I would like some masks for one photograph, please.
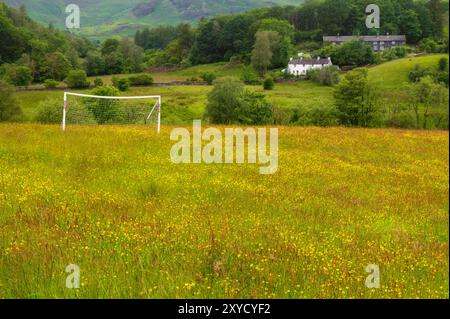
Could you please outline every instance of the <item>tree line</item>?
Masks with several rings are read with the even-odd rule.
[[[31,20],[23,6],[16,10],[0,3],[0,37],[2,41],[0,48],[0,77],[18,86],[47,80],[64,81],[72,70],[82,70],[89,76],[138,72],[156,67],[170,65],[180,67],[224,61],[252,64],[255,70],[262,75],[269,69],[284,68],[292,55],[300,50],[324,56],[330,56],[340,64],[351,64],[362,65],[376,62],[376,56],[362,43],[340,49],[323,47],[322,35],[379,33],[406,34],[409,44],[418,44],[425,52],[448,52],[448,31],[444,34],[444,17],[448,13],[447,2],[440,0],[377,0],[382,13],[381,29],[368,31],[365,26],[365,7],[371,0],[308,0],[299,6],[279,6],[260,8],[244,13],[219,16],[201,20],[195,28],[186,23],[175,26],[163,26],[152,29],[147,28],[137,31],[134,38],[107,39],[100,43],[94,43],[82,37],[58,30],[51,25],[44,27]]]
[[[226,15],[202,20],[195,30],[182,24],[177,27],[160,27],[153,29],[146,28],[137,32],[135,36],[135,43],[147,51],[147,61],[154,65],[170,64],[187,65],[203,64],[224,61],[239,61],[249,64],[254,58],[253,52],[261,52],[261,47],[266,55],[270,55],[271,61],[270,67],[274,68],[285,66],[288,61],[289,55],[299,50],[314,51],[322,48],[322,35],[354,35],[405,34],[409,45],[418,45],[425,41],[433,41],[433,45],[427,45],[427,49],[448,53],[448,34],[444,34],[444,18],[448,11],[448,3],[440,0],[381,0],[377,1],[381,11],[381,28],[368,30],[365,24],[366,16],[365,7],[374,1],[367,0],[307,0],[304,4],[297,6],[280,6],[256,9],[242,14]],[[267,63],[267,56],[263,64]]]

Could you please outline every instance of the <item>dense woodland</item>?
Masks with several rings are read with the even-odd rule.
[[[377,62],[378,57],[371,54],[364,56],[368,48],[354,45],[346,50],[351,52],[340,52],[323,46],[322,35],[386,33],[407,35],[408,43],[428,52],[448,52],[448,29],[444,27],[448,13],[448,3],[441,0],[378,0],[382,14],[381,30],[368,31],[365,27],[365,7],[371,0],[309,0],[299,6],[279,6],[256,9],[246,13],[220,16],[200,21],[197,28],[185,23],[175,26],[163,26],[153,29],[144,29],[137,32],[134,39],[122,38],[107,39],[101,43],[94,43],[69,33],[60,31],[51,25],[42,26],[30,20],[24,7],[16,9],[0,4],[0,36],[2,43],[0,50],[0,75],[16,85],[25,85],[31,82],[42,82],[49,79],[59,81],[65,80],[70,70],[82,69],[90,76],[107,74],[134,73],[161,66],[174,66],[179,67],[223,61],[250,63],[263,74],[267,70],[285,67],[289,57],[299,51],[331,56],[339,65],[350,64],[362,65]]]

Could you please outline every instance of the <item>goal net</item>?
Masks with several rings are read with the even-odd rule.
[[[161,96],[131,96],[127,97],[123,96],[100,96],[76,93],[64,92],[64,104],[62,126],[64,132],[67,126],[72,124],[77,125],[126,125],[137,124],[144,125],[154,123],[156,118],[157,132],[160,133],[161,125]]]

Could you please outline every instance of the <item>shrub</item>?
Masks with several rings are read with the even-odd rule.
[[[148,74],[140,74],[138,75],[129,77],[129,79],[130,85],[135,86],[149,86],[153,84],[154,80],[152,76]]]
[[[435,41],[436,40],[429,38],[428,38],[421,40],[419,43],[419,47],[420,51],[428,53],[440,53],[445,51],[444,46],[445,45],[441,45]]]
[[[113,77],[112,80],[113,84],[115,88],[119,89],[119,91],[123,92],[127,91],[130,87],[130,83],[129,79],[125,78],[121,78]]]
[[[201,76],[202,80],[208,83],[208,85],[212,85],[214,80],[218,77],[215,74],[211,73],[207,73],[209,72],[202,74]]]
[[[119,112],[120,110],[120,106],[117,100],[99,99],[92,98],[94,99],[85,99],[84,102],[86,107],[93,115],[97,123],[104,124],[118,122],[120,116]],[[101,96],[118,96],[119,92],[117,88],[109,86],[101,86],[92,90],[91,94]]]
[[[354,40],[345,43],[337,47],[332,47],[330,50],[330,54],[324,56],[331,56],[334,63],[338,65],[355,66],[362,66],[375,63],[375,55],[370,45],[362,41],[358,40]]]
[[[339,83],[340,78],[339,73],[339,68],[335,66],[330,66],[320,69],[315,69],[308,71],[307,76],[310,79],[314,82],[322,85],[329,86],[333,86]]]
[[[398,47],[388,48],[384,50],[381,54],[381,59],[384,61],[390,61],[406,57],[408,53],[408,47],[404,46],[400,46]]]
[[[251,125],[258,125],[273,124],[273,109],[271,104],[266,100],[264,95],[253,92],[246,90],[244,90],[240,98],[241,103],[240,103],[238,108],[235,111],[237,118],[236,122],[240,124]]]
[[[0,122],[7,121],[15,121],[19,120],[22,115],[22,111],[18,100],[16,96],[15,88],[11,85],[0,79]]]
[[[335,126],[339,124],[339,119],[335,108],[331,106],[327,105],[318,105],[308,108],[300,107],[294,111],[294,114],[291,120],[293,123],[306,126],[319,126],[324,127],[331,126]]]
[[[65,82],[69,88],[80,89],[84,88],[88,88],[90,85],[89,81],[87,80],[87,76],[85,71],[83,70],[73,70],[71,71],[70,71],[66,79],[65,78]]]
[[[255,93],[245,90],[244,83],[234,78],[226,77],[215,81],[213,90],[208,95],[208,101],[206,115],[212,123],[221,124],[267,124],[273,122],[273,113],[272,106],[265,99],[263,95]]]
[[[36,116],[35,116],[34,120],[39,123],[46,124],[50,124],[61,123],[63,115],[63,110],[62,105],[60,99],[48,99],[43,101],[38,104]],[[69,114],[72,112],[68,112]]]
[[[103,86],[104,84],[103,80],[100,78],[95,78],[94,81],[94,86],[97,87]]]
[[[48,79],[44,81],[44,87],[50,89],[56,88],[59,84],[60,82],[55,80],[49,79]]]
[[[191,78],[187,78],[186,81],[189,82],[198,82],[198,78],[194,77],[189,77]]]
[[[15,69],[15,73],[11,79],[12,83],[17,86],[27,86],[32,82],[33,78],[31,69],[25,66],[19,66]]]
[[[424,67],[420,65],[415,65],[414,69],[409,73],[409,78],[410,82],[416,83],[420,81],[421,78],[428,76],[434,76],[434,70],[430,67]]]
[[[28,86],[32,82],[33,78],[31,69],[25,66],[20,66],[13,64],[4,64],[1,68],[0,72],[7,82],[16,86]]]
[[[37,112],[34,120],[39,123],[46,124],[54,124],[61,123],[63,115],[63,111],[60,99],[48,99],[43,101],[38,104]],[[68,106],[68,110],[66,119],[67,123],[76,124],[95,124],[96,122],[92,113],[87,109],[86,105],[75,100],[71,100]]]
[[[256,72],[252,66],[246,66],[242,68],[241,79],[245,84],[252,85],[258,85],[260,84],[260,80]]]
[[[444,71],[448,70],[448,59],[444,57],[445,58],[441,58],[438,63],[438,67],[439,71]]]
[[[264,82],[263,86],[264,90],[273,90],[275,84],[273,78],[269,76],[267,76],[264,81]]]

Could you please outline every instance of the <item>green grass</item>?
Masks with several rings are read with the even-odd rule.
[[[403,89],[405,84],[409,83],[408,77],[409,73],[417,64],[426,67],[430,67],[437,68],[439,59],[443,57],[449,58],[448,54],[435,54],[433,55],[428,55],[416,57],[410,57],[385,63],[370,69],[369,74],[370,81],[375,85],[381,89],[388,90],[399,90]]]
[[[70,127],[65,134],[56,126],[0,124],[0,298],[449,298],[449,210],[449,170],[448,132],[437,132],[332,128],[279,128],[280,162],[278,173],[270,176],[259,175],[259,165],[175,165],[170,160],[170,133],[173,127],[164,126],[160,136],[147,127],[102,126],[86,127]],[[65,269],[68,264],[78,264],[81,272],[81,290],[67,290]],[[365,266],[378,263],[381,270],[381,289],[367,290]]]
[[[144,87],[132,87],[125,95],[163,95],[163,120],[165,124],[189,123],[194,119],[202,118],[207,102],[207,95],[213,87],[207,86],[192,86]],[[325,106],[334,104],[332,87],[321,86],[310,81],[302,81],[300,82],[277,84],[273,91],[264,91],[261,86],[248,86],[248,89],[263,93],[274,106],[280,108]],[[428,55],[418,57],[402,59],[386,63],[369,69],[369,80],[380,89],[381,95],[388,99],[403,91],[408,83],[408,75],[415,65],[437,67],[439,59],[449,55]],[[204,72],[213,72],[220,77],[225,76],[241,77],[241,65],[230,66],[226,63],[216,63],[214,64],[197,66],[177,71],[152,74],[157,82],[184,81],[188,78],[193,77],[199,78]],[[26,120],[32,121],[36,112],[36,107],[39,102],[49,98],[58,98],[63,100],[63,91],[38,91],[36,92],[22,92],[18,93],[24,112]],[[111,76],[103,76],[104,84],[111,84]],[[124,77],[130,75],[118,75]]]
[[[220,77],[229,76],[240,77],[242,68],[242,65],[231,65],[228,63],[215,63],[211,64],[194,66],[189,68],[174,71],[157,73],[152,73],[151,75],[154,79],[155,82],[162,82],[185,81],[194,77],[202,82],[201,75],[205,73],[213,73]],[[110,85],[112,84],[112,79],[113,75],[109,75],[105,76],[97,76],[104,81],[105,84]],[[124,74],[122,75],[116,75],[117,78],[129,77],[136,74]],[[94,76],[88,78],[91,82],[98,77]]]

